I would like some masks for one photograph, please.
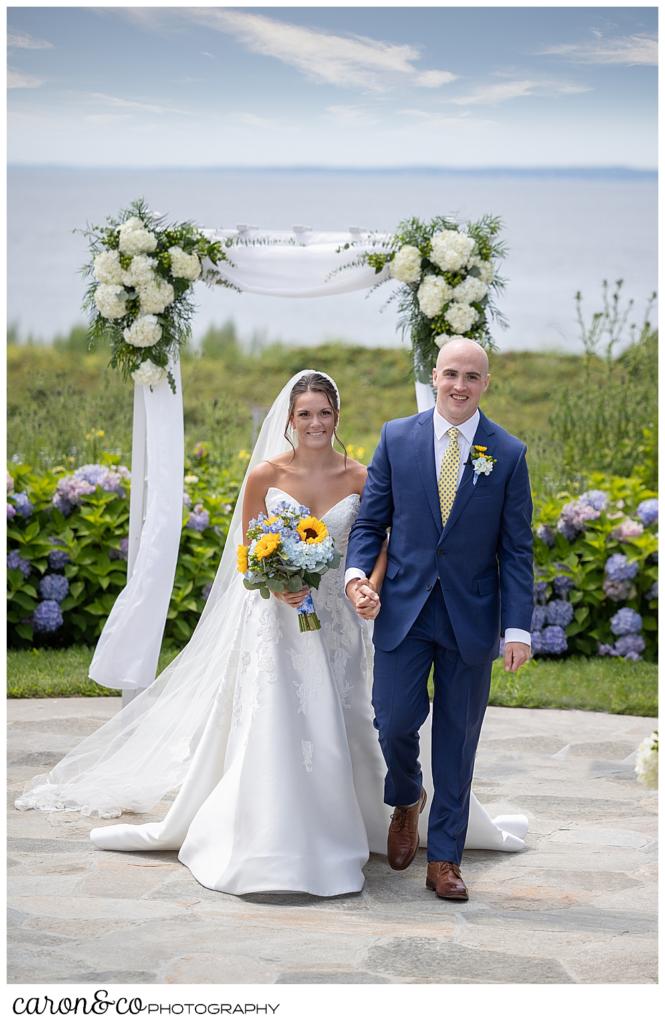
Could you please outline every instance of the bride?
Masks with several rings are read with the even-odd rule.
[[[380,606],[367,600],[362,621],[344,595],[344,565],[326,572],[313,596],[321,631],[300,633],[295,610],[306,592],[263,599],[257,591],[246,591],[235,565],[235,552],[250,519],[260,512],[271,514],[283,503],[307,506],[326,526],[343,555],[367,474],[364,467],[333,449],[340,408],[338,389],[329,376],[306,369],[295,375],[281,391],[264,422],[245,477],[213,588],[191,640],[154,683],[66,756],[47,776],[36,776],[16,803],[17,809],[70,810],[106,818],[147,811],[170,791],[179,790],[162,822],[100,826],[89,833],[95,846],[109,850],[173,850],[203,886],[228,893],[305,892],[325,897],[363,889],[363,867],[371,851],[385,854],[390,809],[382,802],[385,766],[372,720],[370,693],[372,666],[371,623]],[[527,820],[520,816],[491,819],[472,795],[466,847],[509,850],[523,849]],[[424,778],[431,788],[428,727],[421,734]],[[371,576],[378,592],[386,562],[382,554]]]

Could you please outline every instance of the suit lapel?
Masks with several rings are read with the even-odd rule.
[[[433,410],[428,410],[417,420],[416,453],[416,459],[429,506],[438,529],[442,529],[441,514],[435,467],[433,421]]]
[[[442,535],[443,540],[475,493],[477,487],[481,485],[482,477],[473,485],[473,467],[471,463],[471,452],[464,467],[462,479],[457,490],[454,502]],[[491,423],[480,410],[480,419],[473,440],[473,444],[478,444],[490,447],[487,443],[488,438],[492,436],[494,432]]]

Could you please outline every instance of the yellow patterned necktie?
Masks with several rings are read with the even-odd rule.
[[[452,427],[447,431],[449,442],[441,461],[438,485],[442,522],[443,526],[445,526],[454,502],[457,488],[461,455],[458,440],[459,428]]]

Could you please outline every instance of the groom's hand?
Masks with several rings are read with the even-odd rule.
[[[506,671],[514,672],[529,660],[531,650],[530,645],[520,642],[512,641],[505,644],[504,655],[504,667]]]
[[[358,578],[348,582],[345,592],[348,599],[350,600],[359,616],[365,619],[374,619],[378,613],[380,606],[380,601],[379,596],[366,578]]]

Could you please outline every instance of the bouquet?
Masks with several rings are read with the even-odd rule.
[[[237,567],[243,575],[244,586],[250,590],[258,590],[263,598],[268,599],[272,593],[297,592],[306,586],[318,588],[322,576],[328,569],[338,567],[342,556],[335,548],[334,542],[323,522],[312,515],[308,507],[291,505],[283,501],[270,516],[262,514],[251,520],[247,531],[248,545],[239,545]],[[314,608],[312,597],[310,593],[297,609],[300,632],[320,630],[320,622]]]
[[[649,788],[658,788],[658,729],[648,737],[643,740],[638,748],[635,772],[638,779],[641,783]]]

